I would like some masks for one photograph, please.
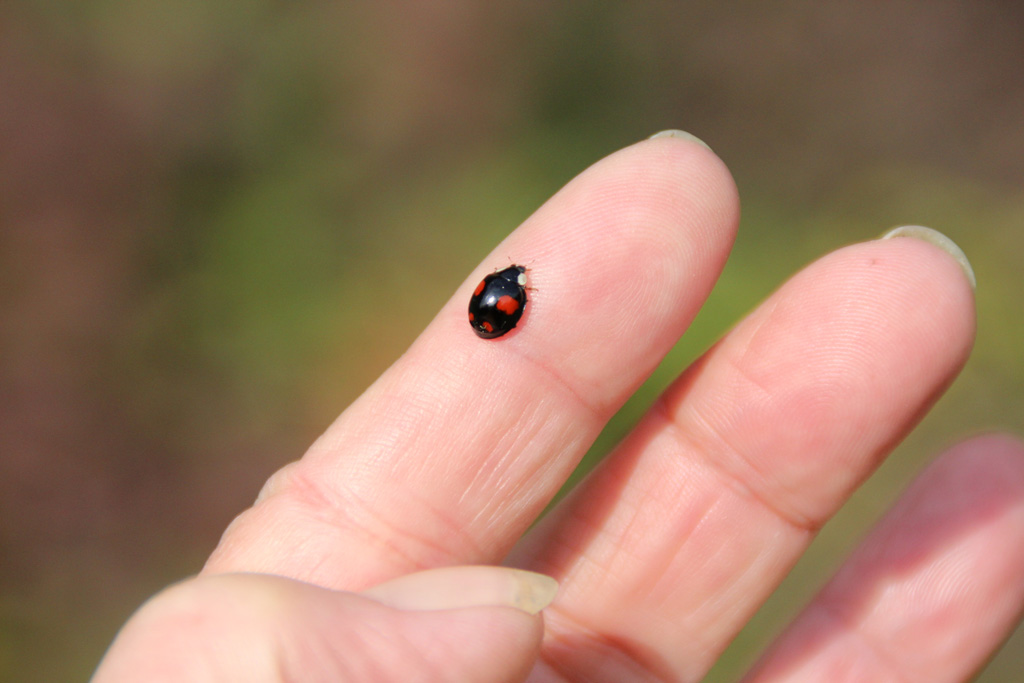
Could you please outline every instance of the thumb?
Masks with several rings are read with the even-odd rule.
[[[231,574],[204,576],[173,585],[147,602],[124,626],[95,673],[93,683],[245,680],[255,683],[289,681],[458,681],[487,683],[525,680],[539,651],[544,626],[538,612],[553,600],[557,583],[544,575],[497,567],[451,567],[412,574],[378,586],[360,594],[334,591],[285,578],[258,574]]]

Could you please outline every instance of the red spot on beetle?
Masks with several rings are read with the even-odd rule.
[[[496,304],[496,308],[507,315],[511,315],[519,309],[519,303],[517,299],[511,296],[506,295],[499,298]]]
[[[480,294],[483,290],[486,284],[486,280],[481,280],[481,281],[476,288],[473,295],[476,296],[480,295]]]

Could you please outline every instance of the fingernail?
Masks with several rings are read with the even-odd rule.
[[[965,254],[956,243],[939,231],[924,226],[910,225],[895,228],[885,233],[880,239],[888,239],[900,237],[909,237],[919,239],[932,244],[942,249],[951,255],[960,265],[967,277],[972,287],[976,289],[976,280],[974,272]]]
[[[700,145],[711,151],[711,148],[703,141],[690,133],[680,130],[671,129],[661,131],[650,136],[648,139],[666,138],[676,138],[690,141]]]
[[[558,589],[558,582],[549,576],[523,570],[489,566],[463,566],[433,569],[403,576],[365,590],[361,594],[375,601],[403,610],[439,610],[486,606],[507,606],[535,615],[552,602]]]

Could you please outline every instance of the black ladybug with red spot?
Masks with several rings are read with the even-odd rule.
[[[526,266],[513,265],[505,269],[485,276],[475,289],[469,304],[469,321],[476,334],[482,338],[489,339],[500,337],[514,328],[520,320],[527,302],[527,287]]]

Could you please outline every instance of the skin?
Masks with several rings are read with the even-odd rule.
[[[799,557],[819,529],[928,409],[961,369],[974,342],[973,288],[955,259],[932,244],[909,238],[873,241],[838,249],[796,274],[675,381],[626,440],[551,514],[525,534],[610,417],[639,386],[694,318],[726,261],[738,222],[738,195],[728,170],[710,150],[687,139],[661,138],[633,145],[593,165],[547,202],[473,271],[411,348],[325,431],[304,457],[271,477],[255,505],[233,521],[200,575],[160,593],[127,622],[94,680],[219,680],[698,681]],[[1010,436],[986,435],[963,443],[938,457],[750,674],[750,681],[962,681],[974,673],[1017,623],[1024,604],[1024,446]],[[506,606],[414,611],[381,605],[357,591],[429,567],[504,563],[554,576],[562,587],[541,618]],[[481,341],[466,324],[465,305],[479,279],[509,258],[530,265],[531,302],[518,328],[499,340]]]

